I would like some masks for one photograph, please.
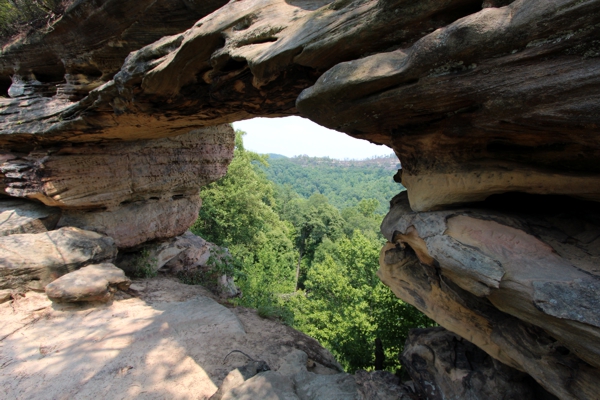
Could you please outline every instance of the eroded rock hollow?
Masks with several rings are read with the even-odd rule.
[[[257,116],[302,115],[322,125],[392,148],[404,167],[396,176],[408,190],[394,199],[381,230],[389,242],[382,251],[380,278],[402,299],[416,306],[444,327],[472,343],[505,367],[530,376],[551,395],[567,399],[594,398],[600,390],[600,132],[600,0],[437,1],[377,0],[243,0],[226,2],[81,0],[74,3],[52,29],[16,39],[4,47],[0,59],[0,186],[2,210],[21,207],[7,219],[4,240],[42,241],[50,235],[84,236],[101,235],[104,250],[89,253],[79,266],[111,260],[100,255],[183,234],[198,214],[198,188],[223,176],[233,153],[233,131],[227,123]],[[4,264],[11,263],[1,282],[26,282],[16,263],[2,254]]]

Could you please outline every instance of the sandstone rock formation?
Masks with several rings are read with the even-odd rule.
[[[0,304],[0,339],[3,344],[0,348],[0,388],[6,397],[50,399],[64,397],[107,398],[161,396],[169,398],[210,398],[230,372],[242,367],[249,361],[244,357],[228,357],[224,364],[223,359],[231,350],[241,349],[264,361],[284,380],[291,381],[295,376],[301,384],[298,391],[312,390],[315,394],[331,391],[333,385],[345,384],[344,391],[358,396],[352,375],[339,372],[340,367],[331,354],[311,338],[275,321],[261,319],[255,311],[242,308],[226,308],[212,299],[210,294],[200,286],[189,286],[164,277],[135,281],[137,296],[122,295],[110,303],[91,308],[84,304],[52,304],[42,293],[31,293],[10,303]],[[316,397],[299,393],[298,397],[304,399]],[[308,359],[314,366],[307,370]]]
[[[0,237],[0,289],[26,289],[43,291],[45,286],[62,275],[87,265],[113,261],[117,254],[117,249],[112,239],[94,232],[71,227],[67,227],[45,233],[29,234],[18,234]]]
[[[57,208],[46,207],[38,203],[8,198],[0,198],[0,236],[6,236],[14,234],[35,233],[40,233],[53,230],[56,226],[60,217],[60,212]]]
[[[0,99],[0,194],[36,200],[62,211],[58,226],[74,226],[110,235],[122,251],[152,240],[172,238],[186,231],[200,203],[194,198],[200,186],[224,174],[232,153],[233,131],[225,123],[255,116],[303,115],[320,124],[372,142],[391,146],[404,167],[397,176],[408,190],[407,198],[396,198],[382,229],[389,243],[382,251],[380,276],[396,294],[503,363],[533,377],[544,388],[560,398],[593,398],[600,389],[598,319],[599,212],[600,190],[600,97],[600,0],[450,0],[446,1],[372,0],[260,0],[192,2],[77,1],[50,31],[23,38],[5,47],[0,58],[0,84],[6,97]],[[44,229],[53,229],[51,217]]]
[[[112,264],[108,263],[98,264],[90,265],[64,275],[48,284],[45,289],[48,298],[54,302],[106,302],[112,299],[117,290],[127,290],[131,283],[130,279],[126,277],[123,271]]]
[[[417,329],[411,331],[402,355],[403,366],[408,369],[410,375],[419,392],[425,394],[426,399],[500,399],[513,400],[530,399],[548,399],[556,398],[546,392],[528,375],[504,365],[461,337],[439,328]]]
[[[535,214],[518,212],[501,212],[475,208],[421,213],[411,212],[406,194],[400,194],[393,200],[390,212],[382,224],[382,231],[390,242],[382,249],[378,276],[400,297],[411,303],[443,326],[473,343],[501,362],[529,374],[550,392],[561,398],[593,398],[600,375],[598,361],[600,334],[596,310],[600,299],[597,288],[600,283],[598,265],[600,230],[598,205],[577,203],[572,212],[562,209],[546,212],[538,210]]]
[[[58,226],[72,226],[95,231],[111,236],[120,248],[131,247],[150,240],[170,238],[184,233],[197,218],[200,202],[197,195],[201,186],[213,181],[224,175],[233,154],[234,140],[233,130],[229,125],[195,130],[173,138],[92,145],[65,145],[49,148],[39,148],[26,154],[6,152],[0,156],[0,183],[4,194],[16,197],[34,199],[63,210]]]
[[[177,273],[187,269],[191,269],[206,265],[211,254],[211,250],[216,246],[195,235],[188,230],[182,235],[167,240],[150,242],[136,248],[136,251],[119,253],[116,263],[120,268],[129,273],[134,273],[140,262],[140,254],[143,253],[147,259],[152,260],[152,272],[162,271],[172,273]]]

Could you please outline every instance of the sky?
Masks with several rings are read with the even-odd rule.
[[[246,149],[262,154],[269,153],[281,154],[290,157],[298,155],[306,155],[314,157],[328,157],[336,159],[363,159],[375,156],[394,154],[389,147],[382,145],[376,145],[364,140],[353,138],[343,133],[328,129],[318,125],[307,119],[295,116],[282,118],[257,118],[233,123],[234,128],[248,132],[244,137],[244,145]]]

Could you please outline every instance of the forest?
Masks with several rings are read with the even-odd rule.
[[[346,371],[384,369],[395,372],[400,368],[398,357],[410,328],[430,326],[434,323],[410,305],[399,300],[377,277],[379,252],[384,242],[378,229],[383,217],[380,199],[372,197],[379,190],[369,186],[368,179],[359,178],[361,166],[339,168],[336,177],[332,166],[318,167],[316,162],[306,169],[306,178],[314,184],[312,193],[306,192],[304,181],[296,177],[298,163],[286,163],[244,149],[242,132],[237,130],[234,157],[225,177],[201,189],[203,204],[198,219],[191,229],[194,233],[229,250],[228,260],[217,265],[233,276],[243,295],[234,301],[236,305],[256,308],[261,316],[277,319],[317,339],[334,354]],[[348,202],[329,199],[330,192],[320,193],[317,189],[324,181],[350,186],[344,191],[356,193],[353,205],[344,207]],[[393,171],[386,171],[387,186],[394,185],[401,191],[402,187],[392,181]],[[278,176],[279,185],[268,178]],[[339,190],[330,185],[331,191]],[[367,166],[366,172],[374,168]]]
[[[291,185],[294,191],[303,197],[308,198],[315,193],[320,193],[326,196],[330,204],[341,210],[345,208],[356,206],[363,199],[375,198],[379,203],[376,212],[381,215],[387,212],[389,205],[389,200],[400,191],[404,189],[401,184],[394,182],[392,177],[400,167],[400,163],[394,154],[362,160],[341,160],[303,156],[298,156],[291,158],[274,154],[269,154],[268,167],[261,167],[268,179],[279,185]]]

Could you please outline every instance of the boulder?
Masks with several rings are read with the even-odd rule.
[[[90,265],[64,275],[50,283],[45,287],[45,291],[48,297],[54,302],[60,303],[69,302],[106,302],[112,299],[117,289],[122,290],[127,290],[131,283],[130,279],[126,277],[124,271],[109,263]]]
[[[45,286],[62,275],[87,265],[113,261],[117,253],[117,248],[114,242],[110,237],[72,227],[66,227],[49,232],[33,234],[18,234],[0,237],[0,289],[10,289],[25,288],[43,291]]]
[[[277,371],[260,372],[249,378],[245,378],[242,374],[237,375],[237,381],[233,376],[223,382],[228,386],[241,382],[241,384],[223,392],[221,396],[219,390],[213,400],[254,399],[299,399],[303,400],[314,399],[333,400],[356,399],[358,395],[357,386],[352,375],[344,373],[322,375],[307,371],[308,358],[306,353],[300,350],[294,350],[286,355]]]
[[[5,236],[14,234],[35,233],[40,233],[52,230],[55,228],[61,213],[59,209],[47,207],[40,203],[7,197],[0,197],[0,236]]]
[[[415,394],[410,386],[402,384],[399,377],[387,371],[379,370],[367,372],[363,370],[359,370],[354,374],[354,378],[358,386],[359,400],[369,400],[373,399],[382,400],[415,400]]]
[[[410,332],[401,357],[403,367],[406,368],[418,393],[424,394],[425,398],[433,400],[442,399],[471,399],[508,400],[535,399],[546,400],[557,399],[542,388],[528,375],[507,366],[494,359],[474,345],[461,337],[452,333],[441,327],[423,329],[415,329]]]
[[[144,244],[129,252],[125,251],[119,253],[116,263],[116,265],[127,273],[135,274],[139,266],[141,256],[153,260],[152,265],[152,272],[155,273],[160,270],[171,273],[176,273],[206,265],[211,254],[211,250],[215,245],[206,241],[200,237],[195,235],[191,231],[186,231],[183,235],[161,241],[156,241]]]

